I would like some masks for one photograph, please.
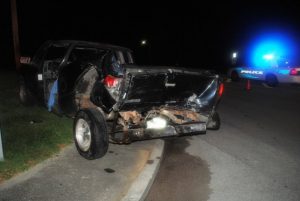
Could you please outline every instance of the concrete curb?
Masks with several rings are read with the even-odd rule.
[[[151,164],[146,164],[143,170],[135,180],[132,184],[125,197],[123,197],[121,201],[143,201],[146,197],[150,188],[152,185],[157,173],[163,156],[164,146],[164,141],[162,140],[157,140],[157,141],[149,158],[148,161],[151,161]]]

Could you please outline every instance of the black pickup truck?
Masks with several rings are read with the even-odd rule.
[[[42,45],[30,62],[21,68],[20,91],[20,99],[23,104],[30,105],[39,103],[47,107],[49,111],[74,118],[74,139],[78,152],[87,159],[93,159],[103,157],[108,149],[109,143],[129,143],[133,141],[171,136],[187,135],[205,133],[207,129],[220,129],[220,119],[216,109],[221,97],[224,87],[218,75],[206,70],[199,70],[165,66],[138,66],[134,64],[131,50],[123,47],[82,41],[65,41],[48,41]]]

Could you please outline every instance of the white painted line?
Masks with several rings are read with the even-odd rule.
[[[266,88],[273,88],[275,87],[271,87],[266,84],[267,83],[262,83],[262,85]]]
[[[164,141],[162,140],[157,140],[157,141],[153,150],[148,160],[152,160],[154,162],[151,164],[146,164],[146,165],[135,181],[134,181],[125,197],[120,201],[143,201],[146,197],[152,185],[159,168],[161,160],[162,160],[164,148]]]

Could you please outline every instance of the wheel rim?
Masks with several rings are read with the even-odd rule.
[[[83,119],[78,119],[76,124],[75,133],[76,140],[79,147],[82,151],[86,151],[89,150],[91,143],[91,131],[89,126],[87,122]]]

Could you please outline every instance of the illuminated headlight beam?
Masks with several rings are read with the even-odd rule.
[[[167,125],[167,121],[163,118],[159,117],[155,117],[150,120],[146,122],[147,128],[148,129],[162,129],[166,127]]]

